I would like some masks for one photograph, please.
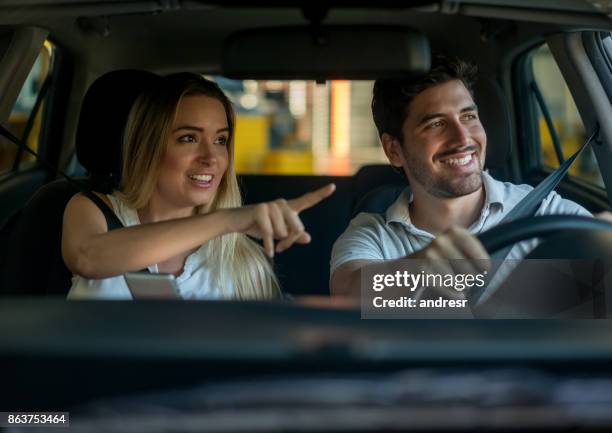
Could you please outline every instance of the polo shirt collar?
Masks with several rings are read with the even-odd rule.
[[[502,182],[494,179],[486,170],[482,172],[483,185],[485,189],[485,208],[488,208],[491,204],[495,204],[500,206],[503,212],[505,197],[505,184]]]
[[[387,224],[395,222],[412,226],[409,211],[409,205],[413,200],[413,195],[409,187],[406,187],[393,204],[386,211],[385,216]],[[485,203],[482,211],[489,209],[492,204],[499,205],[503,211],[504,201],[504,183],[496,180],[485,171],[482,174],[483,186],[485,190]]]
[[[401,193],[393,204],[387,208],[387,210],[385,214],[386,218],[386,223],[395,222],[412,225],[410,218],[409,211],[409,205],[413,200],[413,195],[409,187],[407,187]]]

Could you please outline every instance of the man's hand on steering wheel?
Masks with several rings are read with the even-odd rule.
[[[409,256],[409,258],[424,260],[428,273],[444,275],[465,274],[478,274],[490,269],[490,257],[483,245],[474,235],[464,228],[453,226],[432,241],[427,247]],[[416,298],[443,296],[450,299],[464,299],[465,293],[453,289],[432,287],[428,290],[416,294]]]
[[[612,212],[610,211],[605,211],[594,215],[597,218],[605,221],[612,222]]]

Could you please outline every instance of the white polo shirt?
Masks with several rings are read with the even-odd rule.
[[[405,257],[426,247],[436,236],[415,226],[410,220],[409,204],[414,199],[408,187],[387,210],[384,214],[360,213],[351,221],[348,227],[335,243],[332,250],[330,276],[340,265],[353,260],[390,260]],[[477,221],[468,228],[471,233],[476,234],[483,232],[499,224],[515,205],[523,199],[533,188],[530,184],[517,185],[496,180],[483,171],[483,184],[485,191],[485,203]],[[562,214],[592,216],[590,212],[574,202],[564,199],[553,190],[541,203],[536,215]],[[538,243],[536,238],[516,244],[510,251],[506,259],[522,260]],[[483,295],[481,302],[489,296]]]

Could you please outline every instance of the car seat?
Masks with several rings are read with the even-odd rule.
[[[79,185],[63,178],[49,183],[36,192],[24,208],[10,219],[2,229],[7,240],[3,255],[0,259],[0,293],[16,295],[56,295],[66,296],[71,285],[71,274],[64,264],[61,253],[61,241],[64,209],[71,197],[80,191]],[[120,182],[121,146],[123,131],[130,109],[137,97],[145,88],[153,83],[157,75],[146,71],[130,70],[117,70],[99,77],[89,88],[83,100],[76,135],[76,158],[89,174],[87,178],[78,180],[85,186],[102,193],[109,193]]]

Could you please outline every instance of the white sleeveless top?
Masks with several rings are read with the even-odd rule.
[[[176,279],[180,294],[183,299],[218,299],[232,297],[234,292],[223,294],[217,282],[205,264],[207,253],[207,244],[203,244],[199,249],[187,257],[185,263],[183,271]],[[120,300],[130,300],[132,297],[123,275],[101,279],[88,279],[75,274],[72,279],[72,285],[66,299],[97,299]],[[120,199],[113,195],[107,195],[118,218],[125,227],[141,224],[136,210],[130,208]],[[159,273],[157,265],[148,266],[150,273]]]

